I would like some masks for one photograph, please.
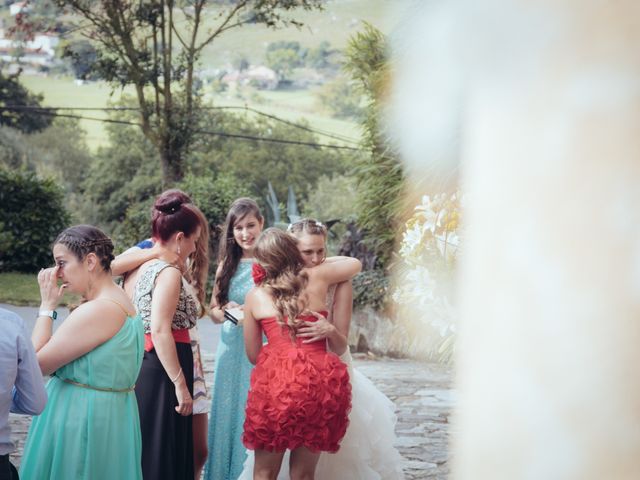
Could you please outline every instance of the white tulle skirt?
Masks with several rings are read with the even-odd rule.
[[[337,453],[321,453],[315,474],[316,480],[397,480],[404,479],[402,468],[402,457],[394,446],[396,418],[394,404],[365,376],[353,367],[350,353],[348,351],[339,358],[348,366],[352,385],[352,409],[349,416],[349,426]],[[245,462],[243,471],[238,480],[253,480],[254,455],[253,451],[248,451],[248,456]],[[278,480],[289,480],[289,451],[284,458]]]

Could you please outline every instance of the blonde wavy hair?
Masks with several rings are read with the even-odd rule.
[[[304,290],[308,282],[308,275],[302,271],[304,263],[297,246],[297,240],[285,232],[274,227],[264,230],[258,239],[254,248],[254,256],[258,264],[265,268],[265,279],[260,285],[272,297],[276,311],[276,320],[280,325],[288,327],[294,335],[302,321],[297,318],[306,308],[307,300]]]

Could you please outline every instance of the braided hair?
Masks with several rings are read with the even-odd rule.
[[[81,261],[90,253],[94,253],[98,259],[103,270],[106,272],[111,272],[111,263],[114,258],[113,252],[114,248],[113,242],[106,234],[96,227],[89,225],[77,225],[68,228],[58,235],[54,243],[63,245]]]

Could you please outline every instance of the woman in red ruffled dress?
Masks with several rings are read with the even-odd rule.
[[[347,368],[335,354],[327,351],[325,339],[310,342],[296,336],[297,328],[326,314],[326,301],[328,286],[348,280],[360,271],[361,265],[357,259],[343,257],[311,269],[305,268],[294,238],[278,229],[271,228],[264,231],[254,247],[254,281],[257,286],[246,295],[244,313],[244,330],[245,344],[249,360],[256,365],[252,373],[244,426],[243,441],[246,447],[255,451],[254,479],[275,479],[280,469],[285,450],[291,450],[289,469],[291,480],[312,478],[321,452],[336,452],[347,428],[351,399],[351,387]],[[267,335],[268,344],[262,345],[262,333]]]

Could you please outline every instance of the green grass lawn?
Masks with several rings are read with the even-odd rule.
[[[38,306],[40,301],[39,289],[37,283],[36,274],[10,273],[0,273],[0,303],[8,303],[14,305],[27,305]]]
[[[31,274],[8,272],[0,273],[0,303],[5,303],[18,306],[39,306],[40,302],[40,295],[37,280],[37,276],[35,273]],[[78,296],[66,294],[62,300],[61,304],[66,305],[79,302]]]

